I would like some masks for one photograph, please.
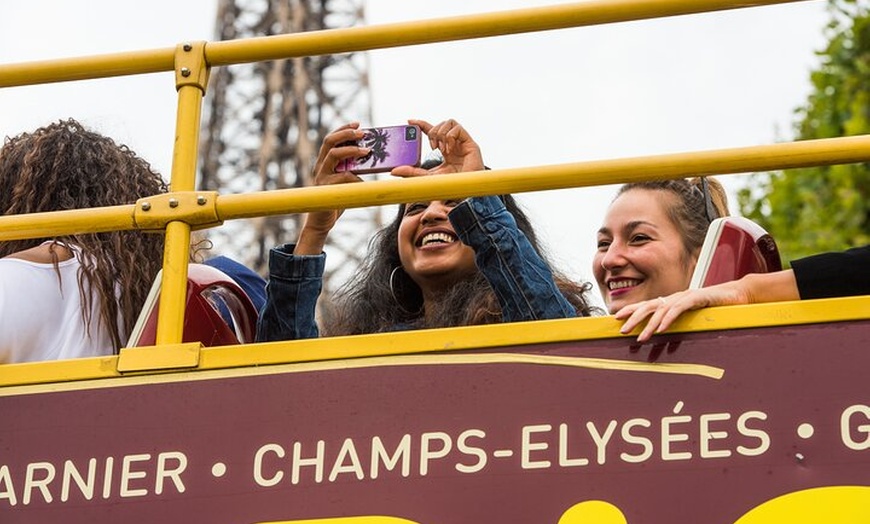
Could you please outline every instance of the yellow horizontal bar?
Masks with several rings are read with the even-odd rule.
[[[263,365],[293,362],[312,362],[325,360],[477,349],[492,349],[498,347],[582,341],[620,337],[619,328],[622,323],[610,316],[588,318],[548,320],[531,323],[498,324],[491,325],[328,338],[249,345],[243,350],[239,347],[227,346],[218,351],[213,348],[205,348],[201,354],[200,369],[220,369],[249,365]],[[667,332],[674,333],[780,326],[870,319],[870,296],[834,299],[760,304],[712,308],[684,314]]]
[[[363,183],[299,188],[254,193],[217,196],[216,208],[221,221],[226,220],[305,212],[324,209],[364,207],[432,199],[549,190],[682,177],[693,175],[726,174],[767,171],[780,169],[870,161],[870,135],[790,142],[768,145],[562,164],[465,173],[442,176],[372,181]],[[133,221],[133,205],[0,217],[0,241],[66,234],[138,228]],[[166,219],[185,221],[178,211],[152,208],[153,220]]]
[[[175,48],[173,48],[116,53],[93,56],[39,61],[0,65],[0,87],[10,87],[58,82],[73,81],[171,71],[174,67]]]
[[[758,172],[789,168],[870,161],[870,134],[853,137],[813,140],[768,145],[619,159],[465,173],[441,176],[375,181],[358,184],[348,184],[280,190],[242,195],[223,195],[218,197],[218,212],[221,220],[248,218],[265,214],[286,214],[338,208],[350,208],[443,198],[450,198],[583,187],[700,175]]]
[[[621,324],[611,316],[586,318],[549,320],[527,323],[502,324],[414,331],[206,348],[202,349],[196,373],[225,370],[241,367],[300,363],[382,356],[425,354],[537,344],[576,342],[623,337],[618,330]],[[686,313],[669,329],[669,333],[711,331],[870,320],[870,296],[841,298],[719,307]],[[116,378],[122,376],[117,370],[117,357],[103,357],[24,364],[0,365],[0,396],[17,393],[7,391],[3,387],[56,382]],[[46,391],[62,386],[52,385],[39,390]],[[195,379],[188,374],[185,379]]]
[[[60,383],[70,381],[113,378],[122,376],[117,370],[117,356],[56,360],[31,363],[0,364],[0,396],[2,396],[3,386],[49,383]],[[50,391],[50,387],[44,391]]]
[[[167,344],[159,346],[150,346],[130,348],[120,348],[117,364],[117,372],[122,373],[189,368],[197,368],[200,352],[203,346],[200,342],[192,342],[177,344]]]
[[[776,4],[791,3],[804,0],[601,0],[576,3],[416,21],[355,28],[337,29],[208,43],[206,47],[206,57],[209,65],[216,66],[282,58],[340,53],[533,32],[612,23]]]
[[[307,32],[294,34],[205,43],[206,62],[212,67],[282,58],[340,53],[533,32],[752,7],[808,1],[804,0],[601,0],[577,3],[381,25]],[[174,69],[174,48],[158,49],[83,57],[0,65],[0,87],[8,87],[170,71]]]
[[[16,215],[0,216],[0,241],[34,238],[44,238],[72,234],[94,233],[118,230],[127,230],[136,229],[133,204],[113,206]]]

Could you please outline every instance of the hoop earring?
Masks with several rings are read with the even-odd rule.
[[[398,298],[395,291],[395,286],[394,281],[396,273],[402,266],[396,266],[391,272],[389,280],[389,285],[392,297],[401,307],[401,303]]]

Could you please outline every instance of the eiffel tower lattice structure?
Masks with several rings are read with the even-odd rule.
[[[331,130],[349,121],[372,122],[368,75],[368,58],[363,52],[350,54],[294,58],[217,68],[212,73],[204,109],[200,164],[200,187],[226,194],[307,186],[313,183],[313,167],[322,138]],[[364,20],[364,0],[217,0],[216,39],[223,40],[304,32],[360,25]],[[209,237],[217,252],[230,254],[262,275],[267,276],[268,252],[271,247],[296,240],[304,215],[284,215],[237,221],[209,231]],[[356,268],[374,231],[381,226],[381,209],[347,209],[329,236],[326,250],[329,254],[322,297],[327,298]]]

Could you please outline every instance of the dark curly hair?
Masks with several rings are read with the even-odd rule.
[[[0,215],[32,213],[131,204],[140,198],[167,191],[167,185],[159,174],[145,161],[126,146],[116,144],[112,139],[87,129],[74,119],[67,119],[5,139],[0,154]],[[78,284],[84,305],[83,322],[90,324],[88,304],[93,300],[99,299],[101,317],[111,336],[116,348],[120,348],[131,331],[153,281],[162,264],[163,236],[132,231],[90,234],[81,234],[0,242],[0,257],[35,247],[46,241],[78,247],[82,253]],[[89,287],[96,296],[86,292]]]
[[[382,332],[394,330],[397,324],[419,329],[498,323],[502,321],[500,305],[494,292],[480,270],[447,290],[437,305],[437,311],[428,311],[423,315],[423,299],[421,290],[403,270],[392,275],[393,269],[401,266],[398,249],[398,229],[405,212],[405,205],[400,205],[394,220],[375,234],[369,246],[369,253],[358,273],[337,292],[332,310],[324,316],[323,329],[325,335],[332,336]],[[558,288],[581,317],[600,312],[588,303],[585,295],[592,287],[590,283],[577,284],[553,269],[553,275]],[[526,236],[534,248],[551,267],[528,218],[511,195],[501,196],[507,210],[513,215],[519,228]],[[391,277],[395,285],[391,291]]]

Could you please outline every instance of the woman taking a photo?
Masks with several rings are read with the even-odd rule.
[[[402,204],[393,222],[377,233],[360,270],[338,293],[334,315],[322,328],[325,335],[342,335],[568,317],[590,314],[591,309],[585,298],[589,284],[576,284],[552,270],[540,251],[532,226],[510,195]],[[270,255],[270,281],[267,288],[267,302],[259,317],[258,340],[281,340],[318,337],[321,331],[314,321],[315,304],[320,292],[325,259],[323,252],[326,238],[343,210],[309,213],[297,243],[274,248]],[[392,175],[405,178],[485,170],[480,148],[461,125],[450,119],[435,126],[423,121],[413,121],[428,137],[432,148],[440,150],[444,161],[419,168],[404,166],[392,169]],[[342,160],[366,156],[369,150],[348,144],[362,137],[357,124],[345,125],[326,137],[315,168],[317,185],[362,181],[353,173],[335,170]]]

